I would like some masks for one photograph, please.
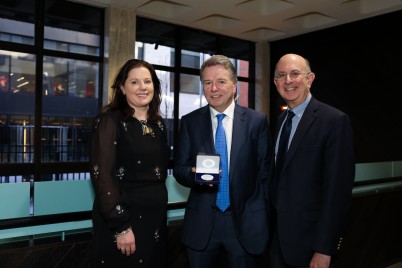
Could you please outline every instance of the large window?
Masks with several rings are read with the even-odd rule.
[[[153,64],[158,71],[159,78],[162,82],[162,90],[163,98],[161,107],[169,128],[172,148],[178,128],[180,118],[184,115],[207,104],[200,81],[200,68],[203,62],[213,54],[222,54],[228,56],[232,61],[238,72],[237,96],[236,101],[243,106],[254,108],[254,58],[255,52],[254,43],[214,34],[202,31],[173,25],[143,18],[137,18],[137,29],[135,57],[144,59]]]
[[[0,183],[53,180],[75,180],[88,179],[89,141],[94,116],[98,113],[102,98],[103,35],[104,10],[68,1],[52,0],[0,1]],[[81,174],[78,176],[72,176],[68,174]]]
[[[103,65],[104,9],[88,6],[69,1],[51,0],[22,0],[0,2],[0,183],[29,182],[68,180],[89,180],[89,145],[93,119],[101,108],[103,96]],[[163,98],[161,109],[169,130],[169,141],[173,151],[180,118],[185,114],[206,104],[199,78],[199,69],[204,60],[214,54],[223,54],[231,58],[238,71],[239,79],[236,101],[242,105],[254,108],[254,43],[248,42],[142,18],[137,18],[137,39],[134,56],[145,59],[153,64],[161,81]]]

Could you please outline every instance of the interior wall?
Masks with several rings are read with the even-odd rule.
[[[285,53],[297,53],[307,58],[310,62],[313,71],[316,75],[311,91],[315,98],[334,106],[347,113],[351,118],[355,134],[355,147],[357,163],[366,163],[402,160],[402,143],[398,137],[402,137],[402,124],[399,94],[401,90],[399,79],[401,74],[400,67],[402,60],[402,41],[396,32],[402,22],[402,10],[331,28],[270,43],[270,64],[273,72],[276,62]],[[283,104],[276,91],[271,90],[271,122],[275,127],[277,117],[280,113],[279,106]],[[271,88],[275,88],[273,83],[271,80]]]

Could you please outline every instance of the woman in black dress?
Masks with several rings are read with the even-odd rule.
[[[142,60],[133,59],[126,62],[119,71],[112,86],[114,96],[103,112],[96,118],[91,148],[91,169],[92,182],[95,192],[95,198],[93,208],[93,230],[95,261],[95,267],[166,267],[167,227],[166,211],[167,207],[167,190],[165,184],[169,154],[166,126],[159,112],[161,100],[161,91],[160,82],[152,65]]]

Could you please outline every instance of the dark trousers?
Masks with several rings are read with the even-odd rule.
[[[237,268],[256,268],[257,266],[258,256],[248,254],[241,245],[236,236],[231,211],[221,212],[215,209],[215,217],[211,237],[207,246],[204,250],[199,251],[188,248],[187,250],[189,262],[191,268],[220,268],[224,267]]]

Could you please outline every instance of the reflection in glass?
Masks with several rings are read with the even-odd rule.
[[[43,96],[64,96],[86,98],[97,98],[98,96],[99,64],[95,62],[82,61],[78,60],[50,57],[44,58],[43,71]]]
[[[152,64],[160,65],[165,66],[174,66],[174,48],[173,48],[159,44],[151,44],[139,42],[136,42],[135,49],[135,57],[141,59],[142,59]]]
[[[32,116],[16,115],[3,115],[3,113],[0,117],[0,163],[32,163],[34,160],[34,122]]]
[[[181,83],[180,83],[179,110],[179,118],[186,114],[199,108],[207,104],[207,102],[204,96],[201,82],[200,81],[199,75],[191,75],[181,74],[180,79]]]
[[[160,108],[162,117],[166,119],[173,119],[174,115],[173,113],[174,111],[174,92],[171,87],[172,87],[172,83],[171,83],[173,75],[172,73],[165,71],[156,71],[156,72],[161,84],[161,88],[162,100]]]
[[[161,99],[162,99],[160,107],[160,111],[161,115],[165,122],[167,130],[168,140],[168,144],[171,145],[173,144],[173,129],[174,107],[174,101],[173,78],[173,74],[169,72],[165,71],[157,71],[156,72],[161,84]]]
[[[30,54],[7,51],[0,50],[0,59],[2,64],[0,66],[0,163],[32,163],[34,160],[34,152],[33,148],[34,142],[34,122],[35,86],[35,67],[36,61],[34,55]]]
[[[199,75],[195,75],[181,74],[180,79],[180,92],[183,93],[187,93],[194,94],[198,95],[201,91],[202,94],[202,87],[200,88],[201,83],[200,81],[200,77]]]
[[[99,35],[85,33],[67,30],[49,27],[45,27],[45,33],[44,48],[48,49],[69,52],[84,54],[89,55],[99,55],[100,37]],[[55,37],[59,40],[50,40]]]
[[[103,9],[84,5],[70,1],[45,1],[45,7],[44,48],[54,50],[81,54],[98,56],[100,55],[103,14]]]
[[[12,20],[5,19],[0,17],[0,40],[8,42],[24,44],[33,45],[34,43],[34,23],[29,23]]]
[[[51,57],[46,57],[44,62],[43,87],[42,130],[41,141],[42,154],[41,158],[43,162],[65,161],[88,161],[89,137],[93,119],[96,115],[98,110],[98,87],[99,63]],[[0,66],[0,135],[0,163],[34,163],[34,130],[35,76],[35,57],[30,54],[0,51],[0,55],[4,64]]]
[[[237,71],[237,75],[240,77],[249,77],[249,62],[244,60],[237,60],[236,63]]]
[[[35,71],[36,57],[31,54],[0,50],[0,93],[28,93],[32,94],[35,93]],[[33,97],[31,101],[34,101]]]
[[[202,54],[198,52],[195,52],[186,50],[182,50],[181,61],[181,63],[182,67],[186,67],[199,69],[202,63],[202,58],[201,56]]]
[[[10,42],[15,43],[29,45],[33,45],[35,36],[34,35],[35,25],[34,27],[35,12],[34,14],[36,1],[28,0],[19,0],[17,1],[0,1],[0,41]]]
[[[243,82],[239,81],[237,84],[237,96],[236,103],[237,103],[242,106],[247,107],[248,107],[248,97],[249,83],[247,82]]]
[[[98,112],[98,96],[99,88],[98,83],[99,67],[99,63],[52,57],[45,57],[44,62],[43,88],[42,133],[41,139],[42,145],[42,162],[55,162],[88,161],[90,132],[94,118]]]
[[[53,117],[49,116],[47,117],[43,117],[43,123],[41,136],[42,162],[74,162],[89,161],[89,146],[93,122],[93,118],[58,117]]]
[[[62,173],[42,174],[41,177],[41,181],[56,181],[75,180],[89,180],[90,178],[90,173],[88,172],[84,172],[86,173]]]
[[[18,175],[20,174],[16,175],[4,176],[0,175],[0,184],[3,183],[14,183],[29,182],[33,182],[33,175]]]

